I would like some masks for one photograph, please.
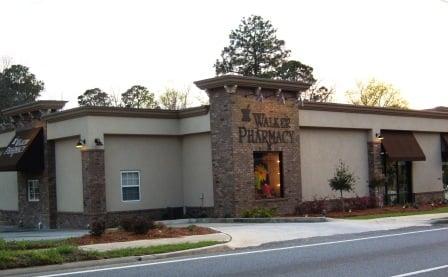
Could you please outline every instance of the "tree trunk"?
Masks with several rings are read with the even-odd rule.
[[[343,192],[341,189],[340,193],[341,195],[340,199],[341,199],[342,212],[345,212],[344,201],[343,196]]]

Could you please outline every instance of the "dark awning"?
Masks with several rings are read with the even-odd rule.
[[[43,132],[41,127],[18,132],[9,144],[0,154],[0,171],[29,171],[34,172],[43,170],[44,166],[43,137]]]
[[[412,132],[398,131],[385,131],[381,132],[383,139],[382,144],[390,161],[422,161],[427,160],[420,146],[414,136]]]

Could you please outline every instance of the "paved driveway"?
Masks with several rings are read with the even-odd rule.
[[[361,233],[365,232],[390,230],[415,226],[430,226],[432,219],[444,218],[448,217],[448,213],[442,214],[422,215],[365,220],[352,220],[332,219],[328,222],[316,223],[227,223],[205,224],[197,224],[201,226],[214,228],[231,236],[232,240],[228,245],[229,247],[238,248],[256,246],[267,243],[324,236]]]
[[[88,233],[88,230],[38,230],[34,231],[0,232],[0,238],[9,241],[38,240],[49,240],[64,239],[74,237],[79,237],[84,235]]]

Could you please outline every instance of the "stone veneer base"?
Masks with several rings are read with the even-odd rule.
[[[4,210],[0,210],[0,221],[12,225],[17,225],[19,222],[19,212],[17,211]]]
[[[431,192],[415,193],[414,195],[414,199],[415,203],[420,204],[425,204],[433,202],[441,202],[445,200],[445,195],[444,191],[437,191],[435,192]]]

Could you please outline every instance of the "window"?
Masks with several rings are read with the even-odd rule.
[[[28,180],[28,201],[32,202],[36,202],[40,200],[40,191],[39,180]]]
[[[256,199],[261,199],[278,198],[283,197],[282,174],[282,159],[281,152],[254,152],[253,156],[254,158],[254,173],[255,185]]]
[[[140,172],[138,171],[122,171],[121,174],[121,181],[122,197],[122,201],[139,201],[140,199]]]

